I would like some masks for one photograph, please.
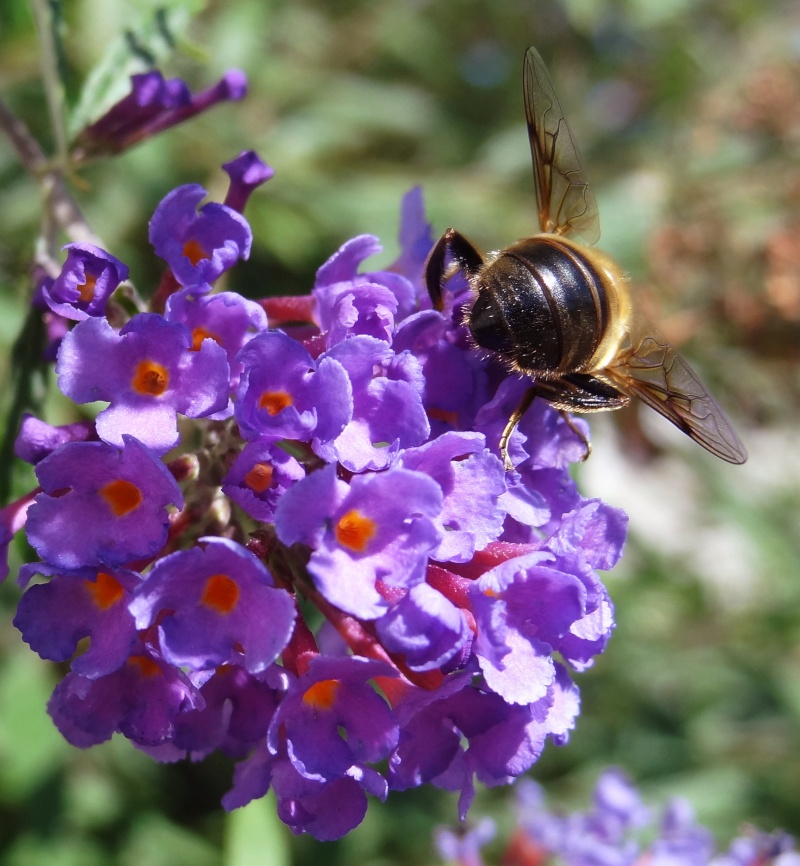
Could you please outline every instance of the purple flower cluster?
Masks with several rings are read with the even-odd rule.
[[[93,422],[55,428],[29,418],[17,441],[17,454],[34,464],[41,489],[27,512],[27,538],[42,560],[22,568],[23,596],[14,622],[39,656],[70,665],[48,704],[53,720],[68,741],[83,748],[121,733],[158,760],[198,759],[219,749],[239,762],[224,805],[233,809],[273,789],[281,818],[293,830],[324,839],[340,838],[362,820],[371,796],[427,784],[459,793],[459,814],[467,814],[476,780],[490,787],[509,783],[535,763],[548,739],[565,744],[579,712],[579,695],[570,675],[591,665],[613,630],[613,608],[598,574],[618,561],[626,532],[625,515],[599,501],[581,498],[568,470],[584,453],[585,422],[568,423],[545,403],[534,405],[514,432],[509,447],[517,468],[506,473],[498,456],[498,438],[526,383],[469,346],[460,305],[470,300],[461,285],[447,316],[432,309],[420,276],[432,241],[418,189],[403,201],[400,258],[387,270],[369,271],[362,262],[381,248],[371,235],[351,239],[320,268],[311,295],[301,299],[273,298],[257,303],[212,284],[250,250],[251,232],[241,212],[251,191],[273,173],[251,153],[224,166],[232,181],[225,203],[200,205],[206,191],[192,184],[169,192],[150,221],[150,241],[169,269],[149,308],[126,318],[110,293],[128,270],[109,253],[85,245],[70,249],[63,272],[44,295],[52,310],[78,320],[62,340],[56,363],[59,388],[77,404],[106,403]]]
[[[671,800],[660,813],[644,805],[638,791],[621,771],[609,768],[597,780],[592,807],[589,811],[568,814],[547,810],[540,786],[526,779],[517,786],[517,825],[501,861],[509,866],[538,866],[553,861],[569,866],[643,866],[800,866],[800,855],[794,849],[793,839],[784,833],[769,834],[749,828],[745,834],[733,840],[726,852],[717,852],[712,834],[698,822],[688,801],[678,798]],[[480,849],[494,838],[494,824],[488,819],[483,819],[472,829],[455,833],[444,828],[437,835],[437,846],[442,857],[461,866],[483,866]]]

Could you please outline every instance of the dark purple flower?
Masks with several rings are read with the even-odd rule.
[[[108,153],[116,153],[196,115],[223,101],[242,99],[246,93],[246,77],[238,70],[229,71],[217,84],[193,96],[185,82],[177,78],[166,80],[159,70],[152,71],[131,76],[131,92],[113,106],[100,118],[81,132],[73,146],[73,157],[80,160]]]
[[[159,560],[136,592],[129,606],[139,630],[157,624],[161,650],[165,659],[174,665],[197,672],[224,664],[239,664],[251,673],[258,673],[270,665],[285,646],[294,628],[295,606],[290,593],[275,587],[271,575],[253,554],[234,542],[224,538],[209,537],[200,539],[199,545],[173,553]]]
[[[155,452],[164,453],[178,443],[177,417],[178,413],[191,417],[207,416],[224,409],[228,404],[229,370],[224,350],[212,340],[203,340],[197,350],[193,349],[191,333],[184,326],[170,322],[156,314],[139,314],[130,319],[120,332],[116,332],[105,319],[89,319],[80,323],[63,339],[56,366],[61,390],[79,404],[102,400],[111,403],[96,419],[97,432],[104,441],[120,445],[124,434],[134,435]]]
[[[235,770],[233,788],[223,796],[223,806],[229,810],[243,806],[252,800],[264,796],[272,786],[278,802],[278,816],[295,834],[308,833],[320,841],[331,841],[342,837],[361,823],[367,811],[367,792],[382,799],[386,797],[386,784],[380,774],[368,768],[366,772],[357,771],[330,781],[308,778],[300,774],[284,755],[274,756],[262,745],[247,759],[238,763]]]
[[[71,671],[93,679],[115,671],[126,661],[136,639],[136,629],[128,605],[132,592],[141,581],[140,574],[118,569],[85,569],[83,574],[65,574],[44,564],[39,564],[38,572],[52,575],[49,582],[30,586],[20,601],[14,622],[26,643],[43,658],[58,662],[68,661],[76,652],[80,640],[89,637],[89,648],[72,661]]]
[[[128,275],[128,267],[118,259],[96,246],[86,243],[72,243],[63,248],[68,251],[67,258],[59,275],[51,285],[43,284],[42,291],[44,299],[51,310],[68,319],[81,321],[92,316],[99,316],[103,314],[108,299],[117,287]]]
[[[243,151],[237,158],[221,165],[230,178],[229,188],[223,204],[239,213],[243,213],[249,197],[256,188],[272,178],[274,171],[270,166],[263,162],[255,151]]]
[[[40,462],[35,470],[44,492],[38,495],[28,514],[27,523],[28,539],[43,559],[63,569],[74,569],[86,566],[116,566],[156,554],[166,540],[168,521],[168,506],[182,507],[183,499],[180,489],[164,465],[135,438],[124,434],[122,450],[102,442],[68,443]]]
[[[166,261],[178,282],[184,286],[212,283],[239,260],[248,258],[252,240],[252,234],[248,223],[240,213],[225,205],[209,201],[198,210],[199,205],[208,193],[199,184],[188,184],[172,190],[158,205],[150,222],[149,237],[157,255]]]
[[[318,656],[312,659],[308,671],[291,684],[273,716],[267,740],[270,751],[278,755],[285,741],[288,756],[297,772],[308,779],[331,781],[365,769],[367,764],[376,763],[386,758],[397,743],[398,730],[396,721],[386,701],[369,683],[375,677],[395,677],[395,672],[385,663],[355,657],[329,658]]]
[[[236,665],[224,665],[217,668],[199,689],[200,699],[196,707],[181,713],[176,720],[174,745],[194,757],[207,754],[218,748],[235,757],[243,757],[251,747],[265,738],[268,727],[280,698],[280,692],[269,683]]]
[[[186,676],[151,653],[140,648],[129,656],[125,664],[110,674],[94,679],[70,672],[56,687],[48,705],[48,711],[59,730],[68,742],[81,749],[106,741],[117,731],[137,744],[155,746],[168,742],[172,735],[178,714],[194,706],[198,700],[196,691]]]

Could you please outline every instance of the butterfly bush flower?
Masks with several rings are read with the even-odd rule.
[[[193,95],[187,84],[179,78],[166,79],[158,69],[131,76],[131,91],[112,106],[98,119],[84,129],[77,137],[72,148],[73,160],[82,161],[102,155],[119,153],[135,144],[205,111],[222,102],[240,100],[247,94],[247,82],[245,74],[238,70],[230,70],[214,86]]]
[[[128,267],[113,256],[99,248],[87,243],[73,243],[64,247],[68,252],[67,259],[60,274],[51,285],[43,286],[43,296],[50,309],[68,319],[81,320],[104,313],[107,300],[121,282],[128,278]]]
[[[307,297],[253,300],[217,288],[217,280],[250,252],[251,232],[242,212],[250,194],[273,173],[255,154],[244,153],[225,166],[231,182],[224,203],[209,202],[198,184],[168,192],[150,222],[150,241],[172,276],[150,291],[151,305],[112,323],[76,290],[85,274],[96,274],[96,287],[126,269],[102,251],[71,247],[62,281],[79,300],[54,283],[47,290],[80,319],[63,338],[56,363],[59,388],[77,404],[100,403],[95,419],[58,427],[27,417],[15,453],[35,466],[40,485],[2,524],[3,545],[26,519],[28,539],[41,560],[23,566],[16,625],[33,651],[70,668],[49,701],[52,719],[69,743],[85,748],[120,733],[157,760],[172,761],[222,751],[237,763],[223,806],[234,809],[273,790],[280,818],[295,832],[335,840],[362,821],[370,799],[426,784],[457,793],[459,816],[466,817],[477,785],[506,786],[534,764],[547,743],[566,744],[581,706],[573,676],[591,665],[613,630],[613,608],[598,571],[612,568],[623,551],[626,515],[579,494],[568,468],[584,456],[587,427],[538,402],[515,429],[508,446],[516,467],[507,473],[498,455],[498,438],[526,382],[471,347],[459,308],[470,299],[464,280],[453,278],[447,315],[432,309],[421,275],[432,240],[419,189],[402,202],[400,255],[389,269],[369,269],[368,260],[381,246],[371,234],[350,239],[321,266]],[[94,132],[125,139],[187,104],[184,89],[150,76]]]
[[[792,838],[781,832],[767,833],[751,828],[733,840],[726,851],[717,851],[712,833],[697,822],[690,802],[681,798],[673,798],[660,811],[645,805],[638,791],[620,770],[614,768],[603,771],[596,784],[592,807],[584,812],[568,813],[547,809],[541,787],[529,779],[517,785],[517,824],[499,862],[511,864],[561,863],[565,866],[596,866],[600,864],[671,866],[800,866],[800,855],[795,850]],[[442,828],[436,833],[436,844],[440,854],[447,862],[467,866],[483,866],[480,848],[495,839],[495,824],[485,817],[464,833]]]

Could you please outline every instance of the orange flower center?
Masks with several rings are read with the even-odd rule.
[[[182,250],[183,254],[190,262],[194,267],[200,260],[208,258],[208,254],[198,241],[194,239],[189,239],[184,245]]]
[[[201,599],[201,604],[216,611],[221,614],[228,614],[235,608],[238,602],[240,593],[239,588],[235,581],[225,574],[216,574],[209,577],[206,582]]]
[[[151,360],[144,360],[138,364],[131,383],[133,390],[140,395],[161,396],[169,387],[169,374],[165,367]]]
[[[106,484],[100,488],[99,493],[116,517],[123,517],[134,511],[142,504],[143,498],[141,490],[132,482],[124,479],[117,479]]]
[[[192,330],[192,351],[199,351],[204,340],[207,339],[213,339],[217,344],[221,344],[220,337],[200,325]]]
[[[96,577],[96,581],[86,580],[85,584],[87,591],[91,597],[93,602],[98,609],[103,610],[109,609],[120,601],[124,595],[124,589],[120,583],[112,576],[106,573],[99,572]]]
[[[139,674],[144,678],[151,678],[161,674],[161,670],[157,663],[152,659],[146,656],[136,655],[128,658],[127,664],[131,667],[138,669]]]
[[[353,508],[340,518],[335,529],[336,538],[339,544],[356,552],[363,552],[377,531],[376,523]]]
[[[271,484],[273,476],[273,468],[270,464],[264,463],[256,463],[247,473],[244,478],[245,485],[255,493],[260,494],[267,490]]]
[[[292,399],[291,395],[284,391],[266,391],[261,394],[258,403],[259,408],[266,410],[270,416],[274,416],[286,408],[292,405]]]
[[[93,275],[87,274],[85,277],[85,282],[77,287],[79,292],[79,298],[81,302],[87,303],[91,302],[94,298],[95,289],[97,277]]]
[[[315,683],[307,689],[303,696],[303,702],[307,705],[315,709],[322,709],[327,710],[331,708],[336,698],[341,683],[337,680],[329,679]]]

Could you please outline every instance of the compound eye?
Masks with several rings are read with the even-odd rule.
[[[471,310],[469,320],[469,327],[475,341],[482,348],[501,353],[511,353],[514,348],[509,329],[497,304],[488,293],[481,290]]]

